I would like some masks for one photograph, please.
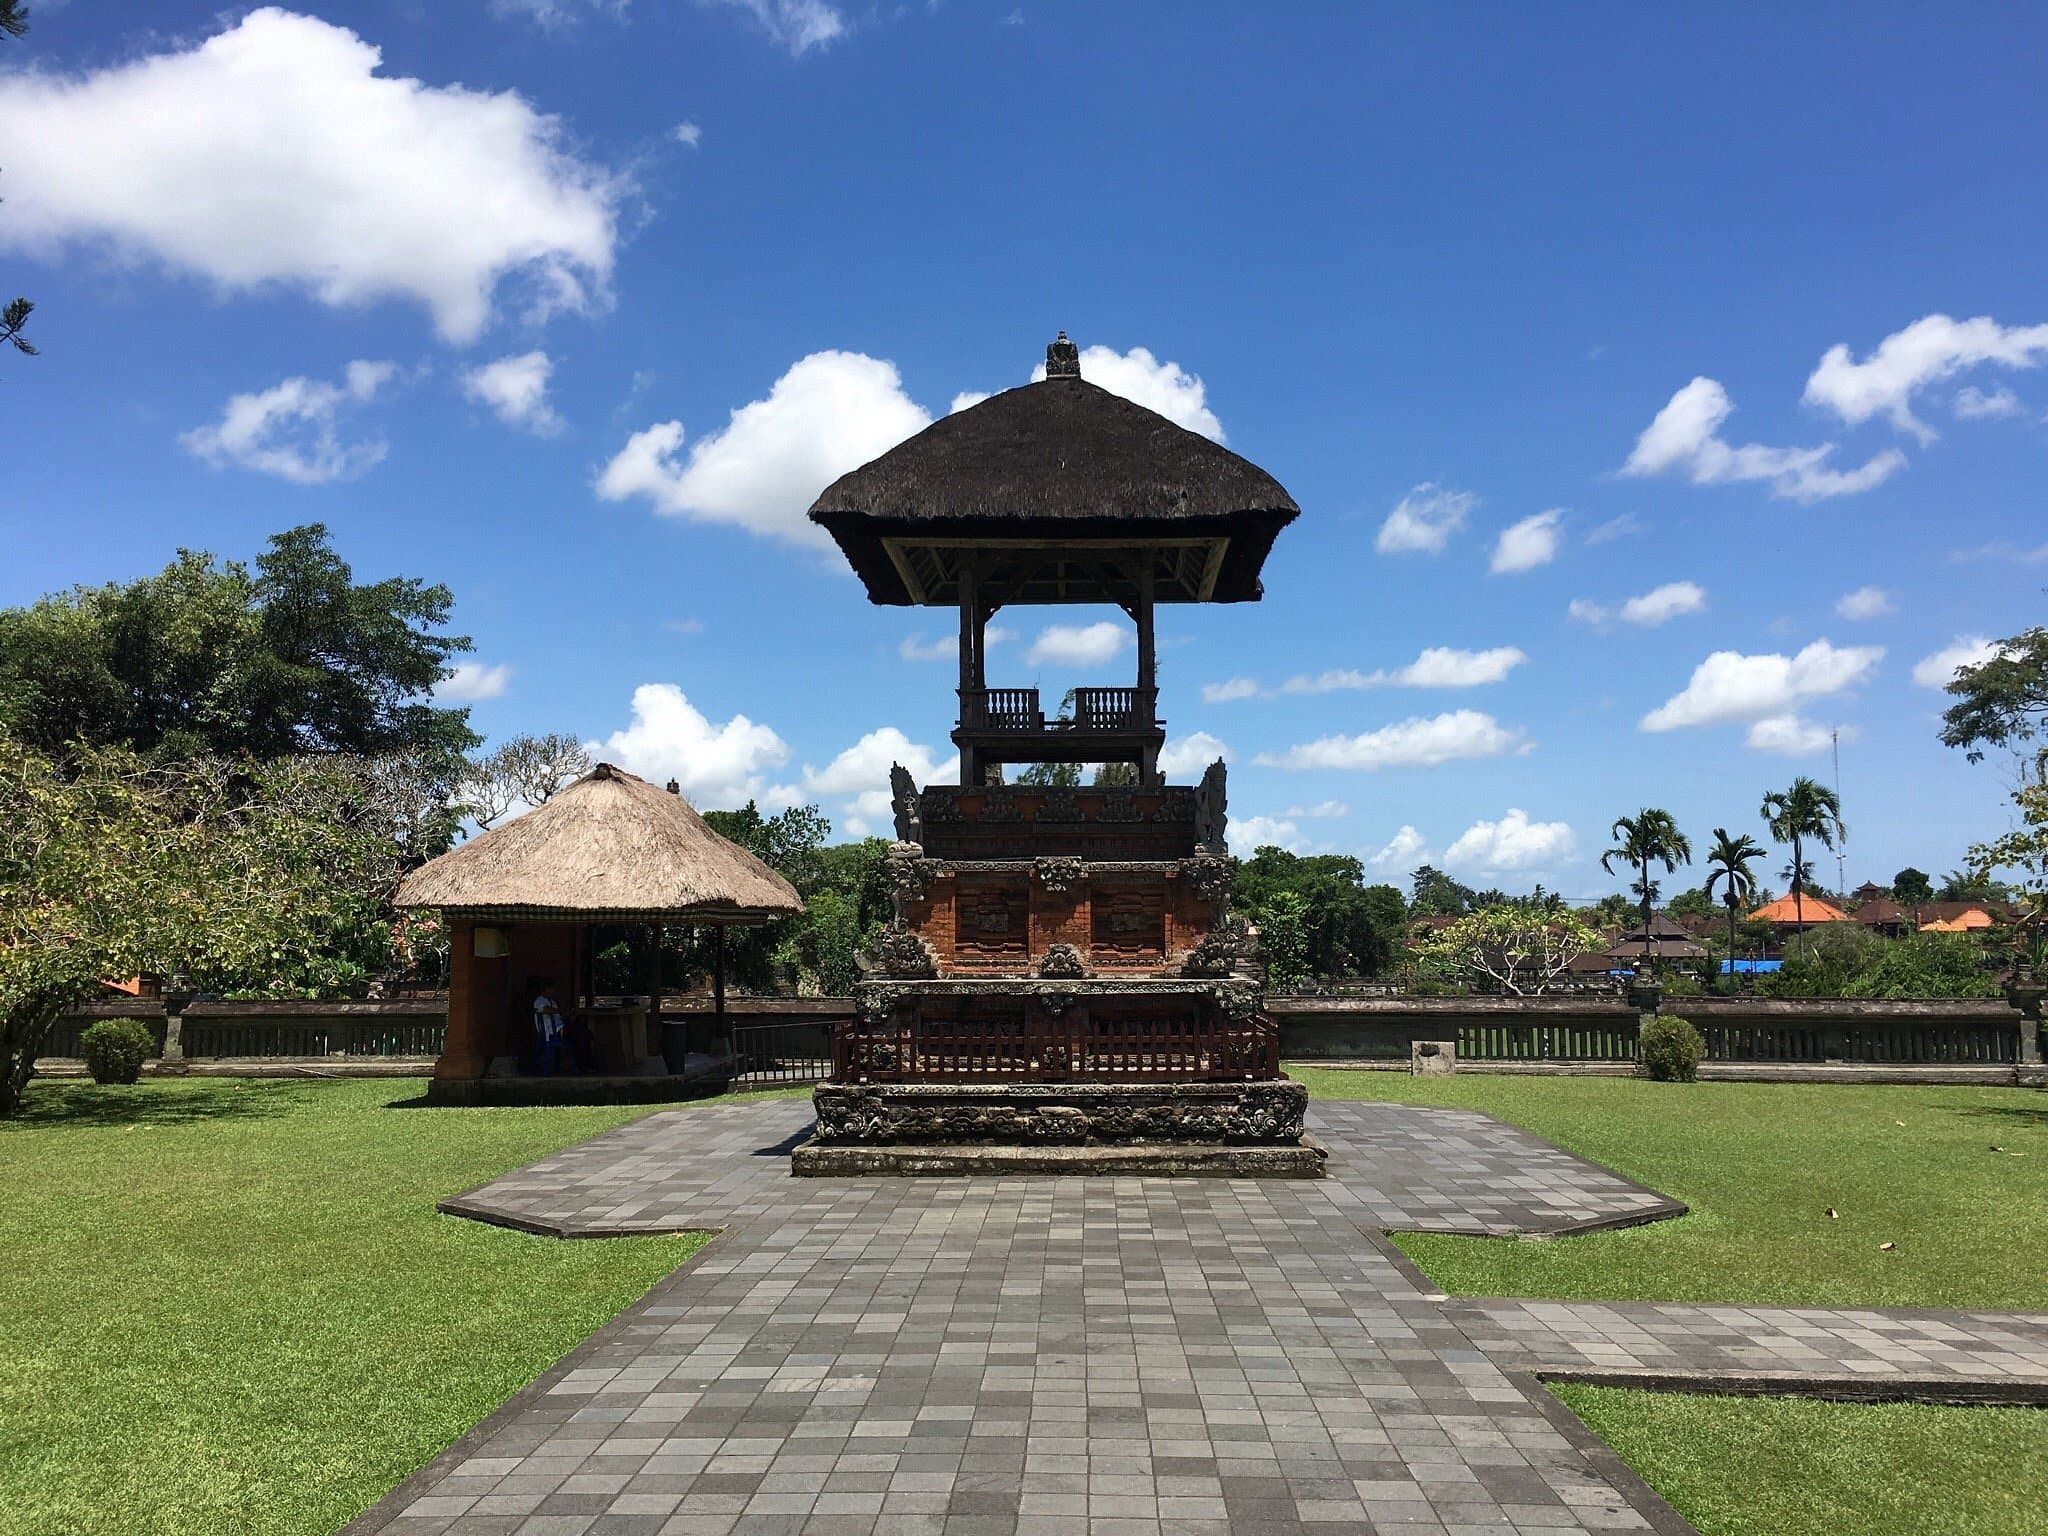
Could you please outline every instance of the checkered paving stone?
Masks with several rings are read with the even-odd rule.
[[[646,1118],[449,1201],[444,1210],[570,1236],[719,1227],[723,1235],[350,1529],[404,1536],[579,1536],[583,1533],[742,1536],[927,1533],[931,1536],[1220,1536],[1232,1532],[1485,1536],[1691,1529],[1539,1387],[1529,1372],[1612,1352],[1640,1361],[1657,1346],[1704,1355],[1811,1347],[1882,1368],[1970,1354],[2042,1368],[2042,1320],[1891,1326],[1891,1314],[1443,1300],[1376,1233],[1382,1226],[1485,1233],[1557,1232],[1678,1212],[1677,1204],[1477,1113],[1400,1106],[1316,1104],[1311,1127],[1331,1149],[1331,1177],[1318,1181],[1077,1177],[792,1179],[786,1154],[809,1127],[806,1103],[705,1105]]]
[[[2048,1314],[1942,1312],[1911,1309],[1855,1309],[1458,1299],[1444,1304],[1444,1315],[1490,1358],[1502,1364],[1553,1373],[1738,1389],[1789,1382],[1844,1395],[1943,1395],[2040,1401],[2048,1397]]]

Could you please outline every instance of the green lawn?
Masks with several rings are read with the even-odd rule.
[[[435,1214],[436,1200],[646,1112],[642,1109],[416,1110],[384,1107],[421,1091],[413,1081],[315,1083],[191,1080],[118,1089],[43,1084],[32,1089],[28,1118],[0,1128],[0,1479],[0,1533],[327,1533],[377,1499],[702,1245],[700,1235],[567,1243]]]
[[[1317,1096],[1386,1099],[1480,1109],[1688,1203],[1689,1215],[1636,1228],[1540,1242],[1403,1233],[1394,1239],[1433,1279],[1452,1293],[1566,1298],[2048,1309],[2048,1095],[2025,1089],[1825,1084],[1663,1084],[1634,1079],[1466,1075],[1422,1079],[1402,1073],[1290,1068]]]
[[[1652,1393],[1582,1385],[1559,1385],[1555,1392],[1707,1536],[2035,1536],[2048,1527],[2048,1411],[2031,1408],[1964,1408],[1898,1404],[1865,1406],[1782,1398],[1734,1398]]]

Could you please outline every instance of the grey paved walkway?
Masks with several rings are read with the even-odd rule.
[[[1134,1536],[1400,1532],[1407,1536],[1482,1536],[1690,1529],[1534,1380],[1533,1368],[1643,1360],[1653,1345],[1741,1350],[1742,1326],[1714,1332],[1677,1313],[1729,1318],[1733,1309],[1566,1308],[1544,1303],[1444,1302],[1374,1229],[1554,1232],[1673,1213],[1675,1204],[1476,1113],[1382,1105],[1315,1105],[1312,1125],[1333,1151],[1325,1181],[1008,1178],[792,1180],[786,1150],[809,1122],[806,1104],[707,1105],[648,1118],[449,1202],[467,1215],[571,1235],[720,1226],[725,1234],[358,1523],[361,1532],[578,1536],[582,1533],[933,1533],[937,1536]],[[1846,1327],[1828,1334],[1872,1361],[1890,1358]]]

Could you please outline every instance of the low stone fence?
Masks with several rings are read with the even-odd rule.
[[[1746,996],[1662,999],[1657,1012],[1689,1019],[1703,1035],[1707,1076],[1924,1076],[1944,1071],[1973,1080],[2041,1080],[2039,999],[2027,995],[2018,1007],[2004,999],[1953,1001],[1764,1000]],[[1279,1027],[1282,1060],[1315,1064],[1520,1071],[1634,1071],[1643,1014],[1635,1001],[1609,997],[1273,997],[1265,1005]],[[261,1070],[264,1063],[321,1063],[338,1072],[423,1069],[441,1050],[446,1003],[425,998],[359,1002],[194,1002],[171,1018],[157,1001],[125,1001],[96,1005],[58,1023],[41,1054],[55,1068],[78,1055],[80,1034],[98,1018],[139,1018],[156,1036],[160,1070]],[[852,1013],[845,998],[732,998],[726,1007],[734,1058],[756,1064],[762,1080],[805,1080],[830,1059],[833,1025]],[[664,1030],[692,1050],[708,1048],[713,1014],[707,999],[668,999],[663,1006]]]

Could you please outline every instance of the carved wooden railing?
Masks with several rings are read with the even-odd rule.
[[[961,691],[962,724],[968,728],[1041,732],[1046,728],[1037,688],[992,688]]]
[[[1113,731],[1145,728],[1152,725],[1156,690],[1131,687],[1094,687],[1075,690],[1074,714],[1070,728],[1079,731]]]
[[[1109,732],[1148,728],[1156,724],[1156,690],[1131,687],[1097,687],[1075,689],[1072,719],[1046,721],[1037,688],[997,688],[961,690],[961,723],[965,728],[1039,733],[1048,729],[1081,732]]]
[[[929,1083],[1125,1081],[1237,1081],[1274,1079],[1280,1071],[1278,1026],[1258,1014],[1237,1022],[1218,1015],[1123,1019],[1094,1017],[1078,1007],[1060,1015],[1036,1014],[1005,1020],[902,1018],[842,1021],[834,1033],[834,1077],[837,1082],[904,1082]]]

